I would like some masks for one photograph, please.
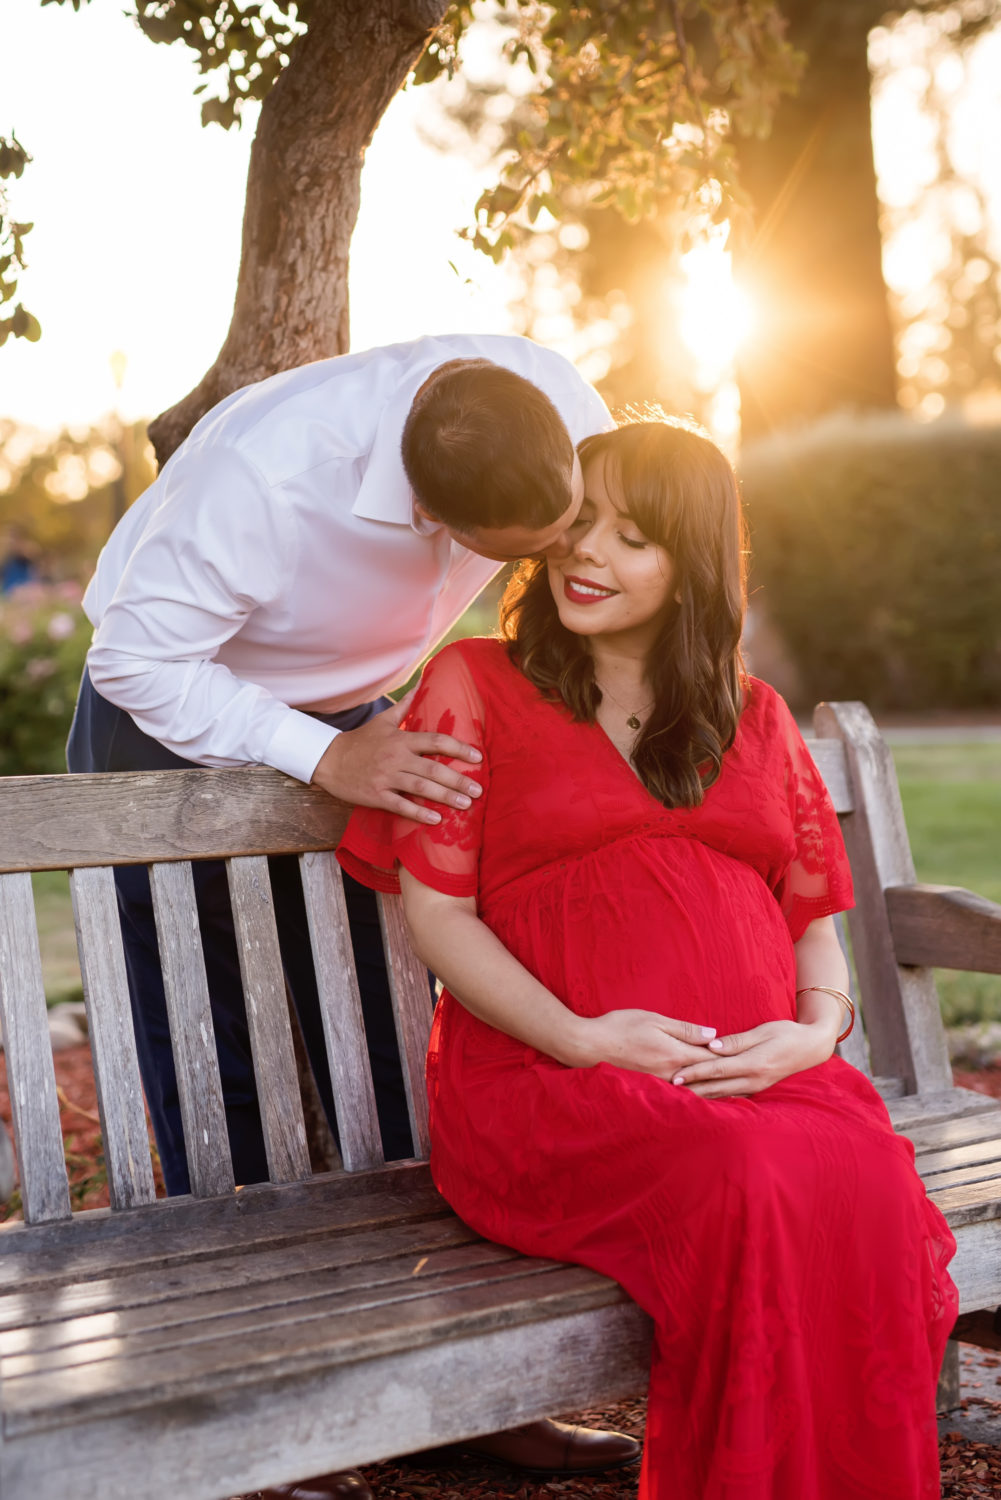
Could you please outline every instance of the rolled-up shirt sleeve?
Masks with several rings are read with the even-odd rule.
[[[337,731],[285,705],[260,686],[239,679],[214,657],[257,608],[281,598],[292,586],[294,536],[280,491],[270,486],[245,457],[228,447],[197,445],[179,452],[161,475],[162,496],[128,562],[96,630],[87,660],[92,682],[101,695],[130,714],[142,730],[181,757],[215,768],[265,763],[307,782]]]

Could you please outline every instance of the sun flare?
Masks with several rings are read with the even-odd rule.
[[[753,331],[756,312],[749,297],[734,281],[730,255],[721,239],[694,248],[681,258],[685,282],[680,292],[680,333],[695,362],[695,380],[700,389],[711,392],[732,373],[739,349]]]

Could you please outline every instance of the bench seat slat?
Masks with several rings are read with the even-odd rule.
[[[921,1159],[924,1154],[994,1139],[1001,1135],[1001,1109],[923,1125],[919,1120],[908,1126],[897,1127],[914,1144],[919,1172]]]
[[[416,1157],[427,1159],[430,1153],[428,1105],[425,1078],[425,1065],[432,1018],[432,1003],[428,973],[411,949],[401,896],[379,893],[377,900],[389,975],[395,1022]]]
[[[0,1016],[9,1072],[11,1104],[25,1221],[40,1225],[69,1218],[71,1211],[36,922],[30,874],[0,875]]]
[[[113,870],[109,867],[93,867],[70,872],[70,885],[87,1016],[111,1206],[117,1211],[154,1201],[155,1191]]]
[[[357,977],[353,958],[342,878],[335,856],[330,852],[306,853],[299,859],[328,1063],[332,1080],[341,1157],[347,1171],[354,1172],[379,1165],[384,1160]]]
[[[0,1294],[13,1297],[38,1286],[54,1290],[76,1280],[105,1275],[111,1265],[126,1273],[170,1265],[174,1267],[228,1253],[247,1253],[260,1248],[280,1250],[314,1239],[335,1238],[339,1233],[381,1229],[452,1213],[431,1183],[428,1169],[408,1167],[353,1178],[344,1174],[283,1186],[279,1193],[270,1185],[247,1188],[237,1195],[210,1200],[163,1199],[143,1209],[142,1218],[123,1220],[107,1210],[96,1210],[65,1224],[66,1235],[53,1235],[51,1245],[42,1242],[32,1226],[14,1225],[1,1231],[4,1254],[0,1256]],[[343,1190],[360,1181],[365,1191],[352,1193]]]
[[[373,1230],[341,1230],[335,1236],[309,1239],[275,1249],[254,1247],[248,1252],[226,1253],[184,1263],[170,1279],[145,1269],[123,1271],[111,1260],[101,1276],[91,1276],[60,1286],[56,1297],[49,1286],[0,1298],[0,1355],[10,1350],[6,1334],[15,1329],[22,1344],[28,1329],[42,1339],[42,1329],[128,1311],[150,1303],[165,1309],[174,1301],[213,1295],[240,1284],[248,1286],[273,1279],[342,1272],[361,1263],[373,1267],[372,1275],[381,1274],[381,1265],[409,1255],[412,1270],[422,1257],[480,1242],[480,1237],[452,1214],[443,1217],[393,1224]]]
[[[996,1192],[1001,1161],[996,1158],[985,1163],[972,1163],[965,1166],[933,1174],[924,1180],[926,1189],[929,1193],[939,1193],[943,1190],[986,1182],[994,1182]]]
[[[227,874],[266,1153],[270,1180],[276,1183],[303,1180],[311,1173],[286,994],[285,982],[267,860],[263,855],[228,859]]]
[[[114,1335],[125,1338],[147,1330],[164,1329],[257,1306],[289,1305],[326,1292],[364,1285],[370,1288],[419,1282],[422,1286],[442,1271],[457,1265],[491,1265],[519,1258],[515,1251],[486,1242],[467,1232],[466,1237],[456,1234],[452,1243],[428,1243],[428,1236],[418,1233],[411,1244],[398,1240],[393,1254],[378,1253],[368,1258],[312,1266],[291,1256],[289,1267],[272,1264],[267,1273],[251,1263],[243,1280],[234,1280],[232,1273],[215,1285],[190,1284],[191,1266],[186,1276],[144,1298],[119,1283],[101,1287],[90,1311],[80,1311],[87,1289],[84,1285],[68,1290],[60,1307],[41,1313],[36,1303],[22,1305],[20,1320],[0,1332],[0,1361],[16,1356],[45,1352]]]
[[[1001,1121],[997,1121],[993,1135],[981,1141],[934,1152],[926,1152],[916,1159],[919,1173],[927,1181],[940,1172],[968,1166],[994,1162],[996,1175],[1001,1175]]]
[[[928,1190],[928,1195],[939,1208],[954,1231],[960,1226],[993,1219],[1001,1219],[1001,1192],[995,1179],[985,1183],[977,1183],[961,1186],[946,1187],[938,1191],[932,1185]]]
[[[5,1439],[29,1429],[160,1404],[182,1394],[189,1402],[218,1389],[221,1379],[228,1388],[411,1349],[456,1337],[626,1302],[628,1298],[617,1284],[584,1267],[555,1265],[551,1270],[429,1294],[409,1302],[405,1319],[398,1303],[311,1319],[199,1342],[196,1349],[174,1349],[104,1361],[43,1376],[26,1376],[4,1385]]]
[[[199,1198],[233,1191],[234,1181],[192,873],[189,862],[150,865],[150,879],[192,1194]]]
[[[229,1337],[252,1336],[254,1332],[317,1319],[353,1319],[369,1310],[395,1307],[401,1323],[410,1316],[410,1304],[425,1297],[446,1295],[461,1287],[485,1286],[553,1272],[553,1262],[522,1257],[516,1253],[480,1244],[432,1258],[417,1278],[412,1273],[414,1259],[408,1257],[374,1281],[363,1266],[318,1281],[311,1289],[304,1278],[286,1284],[279,1277],[250,1289],[235,1287],[228,1294],[173,1303],[169,1320],[146,1316],[141,1308],[133,1319],[106,1317],[88,1335],[66,1324],[67,1339],[44,1350],[34,1348],[4,1355],[1,1366],[5,1387],[21,1379],[83,1366],[185,1348]]]

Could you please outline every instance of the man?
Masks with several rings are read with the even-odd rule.
[[[606,407],[564,358],[521,338],[448,335],[323,361],[272,377],[226,398],[202,419],[120,523],[104,549],[83,604],[96,628],[67,753],[73,772],[265,763],[344,799],[430,822],[441,816],[413,798],[467,807],[480,787],[429,754],[476,761],[478,752],[450,738],[402,731],[404,709],[381,695],[408,676],[506,560],[562,549],[583,497],[574,444],[611,423]],[[234,1169],[239,1183],[267,1179],[266,1163],[224,870],[211,862],[196,867],[196,883]],[[117,881],[141,1068],[168,1192],[188,1191],[187,1168],[148,881],[142,868],[119,871]],[[372,893],[344,880],[386,1159],[413,1154]],[[322,1101],[334,1121],[303,900],[294,859],[273,859],[272,883],[285,967]],[[531,1469],[591,1470],[633,1460],[639,1449],[630,1439],[546,1423],[481,1441],[481,1451]],[[361,1476],[327,1476],[308,1484],[310,1494],[364,1497]]]

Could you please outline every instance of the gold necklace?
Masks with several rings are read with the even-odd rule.
[[[606,687],[595,677],[595,682],[603,696],[607,693],[608,697],[624,712],[628,714],[625,722],[627,726],[634,731],[638,731],[641,727],[641,720],[637,715],[647,713],[655,704],[656,698],[637,710],[629,712],[624,704]]]

